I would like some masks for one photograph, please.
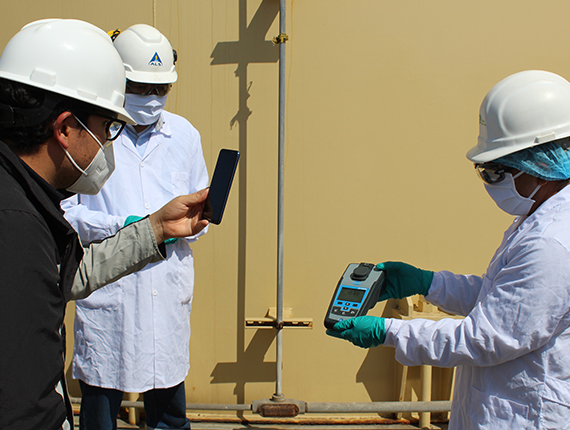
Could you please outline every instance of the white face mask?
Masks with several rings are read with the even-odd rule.
[[[99,192],[107,180],[113,172],[115,168],[113,146],[110,144],[105,148],[98,138],[76,117],[75,118],[90,135],[99,144],[100,148],[91,162],[85,170],[81,169],[65,148],[63,148],[69,160],[81,173],[81,175],[76,182],[66,189],[68,191],[79,194],[95,195]]]
[[[125,108],[138,125],[150,125],[155,123],[159,118],[165,106],[166,102],[168,96],[142,95],[127,93],[125,101]]]
[[[522,175],[525,172],[520,172],[513,177],[511,173],[505,173],[505,179],[500,182],[493,184],[485,184],[485,188],[490,196],[501,209],[505,212],[512,215],[527,215],[535,202],[532,198],[540,188],[540,183],[528,197],[524,197],[519,194],[515,185],[514,179]]]

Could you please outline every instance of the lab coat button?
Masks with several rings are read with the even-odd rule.
[[[149,209],[150,208],[150,204],[148,203],[146,203],[145,206],[146,209]]]
[[[157,290],[153,290],[152,294],[154,295],[152,296],[157,296],[158,294]]]
[[[140,168],[144,168],[145,165],[144,162],[141,162],[140,166],[142,167]]]

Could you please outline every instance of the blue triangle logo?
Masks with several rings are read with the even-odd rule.
[[[148,64],[152,66],[162,66],[163,64],[157,52],[155,52],[155,53]]]

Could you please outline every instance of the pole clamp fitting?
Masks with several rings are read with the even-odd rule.
[[[289,39],[288,35],[284,33],[280,33],[277,37],[276,35],[272,40],[273,44],[275,44],[275,45],[287,42]]]

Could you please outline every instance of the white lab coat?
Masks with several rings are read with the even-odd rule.
[[[143,392],[155,388],[169,388],[185,380],[189,367],[190,316],[194,284],[193,256],[189,244],[197,238],[191,237],[167,245],[167,260],[149,265],[141,271],[128,276],[95,292],[87,298],[76,302],[73,377],[92,385],[129,392]],[[154,212],[176,196],[195,192],[208,186],[208,176],[198,132],[185,118],[163,111],[163,123],[153,130],[144,155],[140,155],[133,143],[134,134],[124,131],[114,143],[116,169],[100,193],[94,196],[80,195],[71,198],[62,203],[66,218],[78,232],[82,242],[87,243],[115,234],[123,225],[128,215],[144,216]]]
[[[426,300],[452,313],[467,316],[464,320],[446,319],[435,321],[418,319],[410,321],[390,320],[385,345],[396,347],[396,360],[407,366],[426,364],[442,367],[458,366],[449,426],[449,430],[486,429],[570,429],[570,185],[545,202],[528,218],[517,218],[506,232],[483,277],[457,275],[447,272],[436,272]]]

